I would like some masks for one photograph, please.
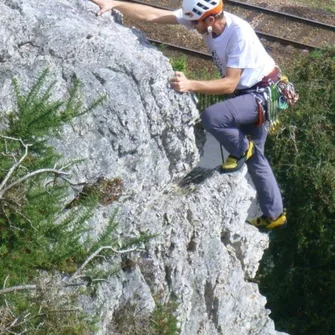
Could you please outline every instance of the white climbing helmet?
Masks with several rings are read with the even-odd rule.
[[[203,19],[208,16],[220,14],[223,10],[223,0],[183,0],[182,6],[183,14],[184,19],[189,20],[199,20]]]

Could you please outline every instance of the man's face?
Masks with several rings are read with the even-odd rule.
[[[190,21],[192,26],[196,29],[198,33],[203,34],[207,32],[207,25],[204,20],[193,20],[191,21]]]

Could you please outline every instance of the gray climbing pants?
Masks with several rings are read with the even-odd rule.
[[[205,129],[217,139],[231,155],[239,157],[248,149],[248,143],[247,134],[255,144],[255,153],[247,162],[248,171],[251,177],[256,189],[260,206],[264,215],[271,218],[277,218],[283,211],[283,204],[281,194],[275,177],[268,161],[264,155],[264,147],[267,136],[267,131],[264,124],[257,126],[256,123],[258,118],[257,105],[255,98],[252,94],[245,94],[221,102],[211,106],[204,110],[201,114],[202,121]]]

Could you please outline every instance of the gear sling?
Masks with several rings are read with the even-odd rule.
[[[280,68],[276,67],[270,74],[264,77],[261,81],[250,88],[243,90],[237,91],[236,95],[247,94],[253,94],[258,104],[258,120],[256,125],[260,125],[265,122],[268,122],[268,128],[270,132],[275,128],[278,123],[278,116],[282,110],[286,110],[289,106],[293,106],[299,99],[299,94],[295,92],[294,85],[289,81],[287,76],[281,74]],[[262,94],[264,101],[260,98],[257,94]]]

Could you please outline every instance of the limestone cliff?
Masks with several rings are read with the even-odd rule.
[[[89,114],[77,119],[73,125],[64,127],[61,140],[54,139],[53,143],[66,159],[83,158],[83,162],[76,164],[71,177],[78,182],[95,180],[99,177],[120,178],[123,182],[125,191],[119,200],[97,210],[91,222],[97,232],[105,225],[115,208],[119,208],[117,235],[121,239],[145,233],[157,235],[140,249],[125,256],[130,265],[101,285],[96,298],[83,297],[82,305],[89,310],[100,310],[100,334],[115,334],[113,315],[127,305],[135,306],[142,313],[148,313],[156,307],[154,297],[159,296],[163,301],[176,300],[176,311],[182,335],[209,334],[241,335],[248,334],[273,335],[277,333],[265,307],[266,299],[260,295],[257,285],[249,281],[255,274],[264,250],[268,244],[268,236],[244,224],[248,209],[255,194],[245,178],[246,169],[231,176],[221,175],[216,171],[197,169],[199,154],[193,126],[199,116],[192,95],[175,93],[169,86],[168,81],[173,72],[168,60],[161,53],[148,43],[139,31],[129,29],[115,22],[110,15],[98,19],[94,14],[96,7],[85,1],[59,0],[50,1],[30,0],[0,0],[0,112],[8,111],[13,107],[11,80],[14,75],[19,78],[22,87],[28,89],[42,70],[49,66],[53,79],[57,81],[53,99],[62,98],[75,77],[83,83],[82,92],[84,101],[88,104],[103,93],[107,95],[107,102]],[[121,264],[126,258],[117,254],[113,261]]]

